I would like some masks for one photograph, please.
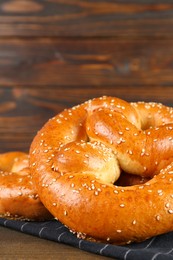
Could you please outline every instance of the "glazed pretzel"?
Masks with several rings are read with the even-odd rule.
[[[173,123],[173,109],[156,103],[128,103],[117,98],[103,97],[87,101],[80,105],[64,111],[48,121],[33,140],[30,151],[30,168],[41,200],[52,214],[79,236],[93,238],[97,240],[120,244],[143,240],[152,236],[173,230],[173,185],[172,180],[173,166],[172,162],[173,150]],[[113,184],[119,178],[121,170],[131,174],[135,174],[146,180],[151,179],[145,183],[128,187],[119,187]]]
[[[51,215],[41,202],[33,186],[33,184],[29,169],[29,165],[28,154],[21,152],[8,152],[0,155],[0,217],[3,217],[16,219],[39,220],[50,219]]]

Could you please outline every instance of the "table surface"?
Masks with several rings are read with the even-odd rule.
[[[0,227],[0,239],[1,243],[0,250],[0,259],[4,260],[17,259],[63,259],[70,260],[74,259],[76,260],[80,259],[85,260],[110,259],[110,258],[89,253],[67,245],[62,244],[39,238],[10,229],[4,227]]]

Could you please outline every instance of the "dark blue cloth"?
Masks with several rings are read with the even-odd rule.
[[[58,221],[54,220],[43,222],[33,222],[23,221],[11,220],[0,218],[0,225],[17,230],[21,232],[36,236],[41,238],[50,240],[66,244],[73,246],[82,250],[101,255],[118,259],[129,260],[139,259],[142,260],[160,260],[173,259],[173,232],[158,236],[150,239],[141,243],[134,243],[129,245],[123,246],[119,246],[108,244],[91,242],[86,240],[79,239],[73,234],[63,225]]]

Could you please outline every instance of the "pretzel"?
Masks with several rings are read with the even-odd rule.
[[[77,233],[78,237],[119,244],[124,244],[136,241],[141,241],[153,236],[173,230],[173,158],[173,130],[173,109],[156,103],[129,103],[114,97],[103,97],[94,99],[72,108],[66,110],[49,120],[36,135],[31,145],[30,154],[30,167],[34,182],[41,200],[55,218],[59,219],[63,223],[73,232]],[[115,185],[122,171],[143,180],[143,184],[137,181],[138,185],[124,187]]]
[[[38,220],[50,219],[51,215],[41,202],[33,186],[32,178],[30,174],[29,165],[28,154],[21,152],[8,152],[6,153],[0,154],[0,217],[3,217],[15,219]]]

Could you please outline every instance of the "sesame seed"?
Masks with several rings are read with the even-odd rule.
[[[79,191],[77,190],[72,190],[73,193],[79,193]]]
[[[138,136],[138,133],[135,133],[132,135],[137,136]]]
[[[94,184],[92,184],[91,187],[92,190],[96,189],[95,188]]]
[[[70,147],[68,147],[63,150],[65,151],[69,151],[70,149]]]
[[[166,203],[165,206],[167,208],[169,208],[170,204],[168,203]]]
[[[156,217],[157,222],[158,221],[160,221],[160,216],[158,214]]]
[[[139,186],[139,189],[143,189],[145,187],[143,186]]]

